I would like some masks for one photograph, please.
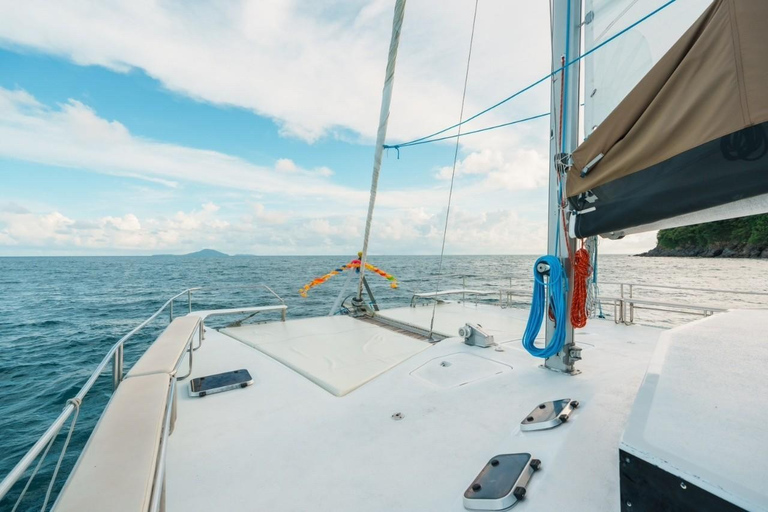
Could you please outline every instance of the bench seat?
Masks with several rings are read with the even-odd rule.
[[[151,503],[153,486],[171,378],[167,372],[125,379],[115,392],[90,437],[59,497],[54,508],[55,512],[145,512]]]
[[[288,306],[280,304],[282,305],[259,306],[235,308],[208,310],[201,310],[190,313],[191,316],[197,316],[205,320],[209,316],[215,316],[235,314],[246,313],[255,313],[277,311],[285,312]]]
[[[192,342],[194,335],[200,329],[201,319],[196,316],[185,316],[174,319],[165,330],[136,363],[128,373],[127,378],[159,373],[174,374],[184,352]]]

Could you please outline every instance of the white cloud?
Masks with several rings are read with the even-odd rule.
[[[20,208],[15,211],[0,211],[0,251],[9,254],[27,254],[39,252],[62,254],[127,254],[183,253],[210,247],[232,253],[279,254],[353,254],[359,250],[364,226],[363,216],[335,215],[316,216],[298,212],[271,212],[261,204],[243,205],[244,210],[226,213],[218,204],[206,203],[191,211],[179,211],[169,217],[155,216],[140,218],[132,212],[119,217],[84,218],[76,219],[57,211],[35,212]],[[542,254],[546,246],[546,229],[541,223],[528,220],[509,208],[483,212],[471,211],[457,207],[452,209],[446,247],[446,254]],[[375,254],[437,254],[441,247],[445,217],[445,210],[432,213],[423,207],[390,211],[375,219],[371,247]],[[633,245],[632,250],[636,253],[653,246],[654,236],[639,237],[646,245]],[[601,241],[601,254],[616,252],[614,242]]]
[[[302,197],[321,195],[329,199],[364,203],[367,197],[364,192],[332,184],[323,178],[333,174],[329,169],[303,170],[288,159],[277,160],[277,170],[252,164],[244,160],[221,153],[153,141],[132,135],[121,123],[100,118],[92,109],[78,101],[71,100],[56,110],[42,105],[24,91],[13,91],[0,88],[0,156],[52,165],[77,168],[143,179],[175,186],[180,182],[195,182],[250,191]],[[299,173],[305,177],[299,182],[284,174]]]
[[[84,250],[109,253],[115,250],[144,253],[158,249],[188,247],[196,247],[205,240],[215,242],[229,228],[229,223],[216,217],[219,206],[207,202],[198,210],[187,212],[179,212],[171,218],[150,218],[143,222],[135,215],[130,213],[120,217],[108,216],[96,219],[72,219],[57,211],[44,213],[0,211],[0,245],[29,248],[44,247],[66,252],[77,252]]]
[[[25,1],[0,3],[0,45],[60,55],[80,65],[98,65],[120,72],[141,69],[171,91],[202,101],[243,108],[275,120],[283,135],[314,141],[327,135],[370,144],[376,130],[393,3],[385,0],[319,3],[308,0],[204,2]],[[43,105],[27,92],[0,89],[0,156],[141,179],[176,189],[195,183],[246,193],[259,203],[246,205],[236,213],[205,207],[164,217],[158,213],[73,220],[54,209],[0,213],[0,244],[33,247],[49,244],[58,247],[124,248],[131,251],[181,251],[198,249],[203,242],[239,252],[311,254],[358,250],[369,191],[333,182],[333,170],[323,166],[304,170],[285,154],[270,166],[259,166],[227,154],[149,140],[132,133],[118,120],[104,119],[83,102],[71,100],[57,107]],[[545,201],[529,199],[547,182],[548,123],[544,120],[462,139],[457,175],[462,182],[455,192],[449,234],[449,252],[543,252]],[[437,9],[433,1],[411,0],[406,14],[390,123],[390,141],[413,138],[457,122],[473,4],[460,0],[445,0]],[[480,5],[465,113],[473,113],[549,72],[548,2],[483,1]],[[445,179],[437,179],[434,186],[399,190],[383,188],[379,193],[372,249],[393,253],[438,252],[448,188]],[[547,111],[549,90],[544,85],[465,127],[469,130]],[[437,169],[437,177],[446,178],[446,169]]]
[[[291,174],[301,174],[307,176],[312,176],[329,177],[335,174],[330,168],[323,166],[309,170],[302,169],[298,166],[291,159],[285,158],[281,158],[276,161],[275,165],[275,169],[280,172]]]
[[[138,67],[171,90],[202,101],[245,108],[276,120],[284,133],[311,141],[342,128],[369,139],[375,134],[392,16],[392,2],[383,0],[317,3],[310,0],[201,2],[132,2],[26,0],[0,4],[0,44],[22,46],[62,56],[82,65],[100,65],[121,73]],[[445,0],[437,9],[434,2],[413,0],[408,4],[399,57],[391,126],[393,138],[411,138],[456,122],[473,7],[463,0]],[[548,3],[495,0],[480,3],[466,112],[479,110],[547,72],[549,65]],[[539,101],[545,111],[548,92],[545,87],[524,99]],[[526,111],[526,105],[518,102],[515,110]],[[479,122],[494,124],[493,115]],[[509,120],[509,110],[499,118]]]
[[[95,219],[73,219],[59,212],[0,212],[0,245],[20,251],[44,247],[53,248],[60,253],[77,253],[83,251],[107,254],[115,251],[142,254],[161,252],[188,252],[207,246],[232,252],[250,252],[264,254],[286,254],[300,252],[306,254],[352,254],[359,249],[364,223],[362,218],[345,215],[314,217],[302,214],[276,216],[258,204],[250,208],[254,213],[230,219],[224,217],[218,205],[207,203],[192,211],[180,211],[169,217],[150,217],[141,219],[130,213],[120,217],[109,216]],[[496,253],[509,250],[527,252],[545,240],[534,224],[522,220],[508,210],[484,214],[457,210],[452,213],[452,226],[448,238],[448,250],[457,254]],[[380,253],[399,254],[417,252],[427,254],[439,252],[443,232],[444,212],[432,214],[420,208],[391,212],[375,221],[372,245]],[[520,239],[526,239],[526,247],[519,246]]]
[[[473,175],[483,176],[489,188],[493,189],[514,190],[520,190],[531,189],[546,186],[548,177],[548,167],[547,160],[534,150],[518,149],[496,150],[486,148],[479,151],[472,152],[457,162],[455,173],[456,178]],[[439,180],[450,180],[453,169],[450,165],[439,169],[436,175]]]

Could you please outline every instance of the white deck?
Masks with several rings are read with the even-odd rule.
[[[768,387],[765,371],[768,355],[768,315],[765,310],[739,310],[716,315],[663,333],[633,408],[628,426],[621,443],[621,448],[707,491],[748,510],[768,510],[768,430],[766,426]]]
[[[618,511],[618,445],[631,405],[661,331],[654,328],[617,326],[612,322],[593,321],[577,337],[585,359],[578,364],[583,374],[571,377],[538,368],[541,361],[531,357],[516,343],[504,343],[502,351],[468,347],[455,337],[430,346],[343,397],[337,397],[262,352],[211,329],[196,356],[193,377],[246,367],[254,377],[254,386],[203,398],[190,398],[185,384],[180,385],[176,429],[170,438],[167,465],[167,508],[168,512],[226,510],[303,511],[464,511],[461,495],[490,457],[503,453],[529,452],[542,461],[542,469],[532,479],[526,500],[516,510]],[[570,397],[582,403],[570,422],[554,430],[522,433],[518,423],[542,401]],[[521,337],[520,311],[481,307],[474,312],[495,317],[508,314],[509,337]],[[450,320],[454,322],[478,321],[477,316]],[[390,417],[399,411],[405,418],[397,422]],[[308,328],[317,320],[301,320]],[[357,337],[355,328],[344,336]],[[372,326],[359,322],[365,331]]]

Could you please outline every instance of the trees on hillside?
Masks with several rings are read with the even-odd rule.
[[[752,216],[668,229],[660,230],[657,236],[659,246],[668,249],[673,249],[689,247],[708,247],[722,245],[746,244],[758,247],[768,247],[768,214]]]

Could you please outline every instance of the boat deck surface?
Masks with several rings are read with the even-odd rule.
[[[528,355],[517,343],[503,343],[500,350],[469,347],[456,337],[426,347],[344,396],[338,397],[265,353],[210,328],[202,348],[196,353],[193,378],[246,367],[255,379],[252,386],[202,398],[190,398],[186,381],[178,386],[178,418],[168,446],[167,473],[167,511],[254,510],[277,511],[463,511],[462,493],[488,461],[497,454],[527,452],[542,460],[542,469],[533,476],[525,501],[514,509],[543,511],[560,510],[579,511],[618,510],[618,445],[630,410],[661,330],[649,327],[616,325],[611,321],[594,320],[576,336],[583,349],[580,375],[568,376],[540,368],[541,361]],[[573,397],[582,403],[568,423],[549,431],[521,432],[518,424],[542,401]],[[521,337],[526,311],[470,306],[482,315],[498,316],[510,325],[509,339]],[[339,330],[337,337],[347,338],[370,332],[371,324],[348,318],[361,328]],[[303,329],[327,328],[327,318],[299,320]],[[455,308],[438,305],[438,319]],[[454,325],[438,320],[441,328],[451,331]],[[453,323],[479,320],[451,317]],[[273,324],[261,324],[263,330],[274,332]],[[396,310],[385,314],[406,315]]]

